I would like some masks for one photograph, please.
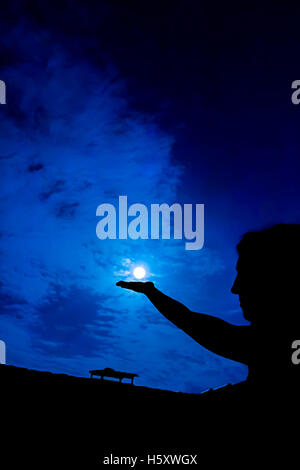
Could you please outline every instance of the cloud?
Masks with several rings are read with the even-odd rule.
[[[99,295],[93,293],[88,289],[84,289],[74,286],[67,290],[55,285],[55,291],[39,305],[39,314],[31,329],[32,333],[32,345],[35,350],[43,351],[45,353],[63,357],[70,357],[74,359],[78,356],[84,356],[101,355],[105,351],[114,349],[113,330],[113,326],[116,316],[99,314],[103,300]]]
[[[218,379],[209,377],[209,367],[205,361],[205,353],[199,353],[199,362],[190,360],[197,345],[191,347],[149,304],[147,299],[116,288],[115,283],[120,277],[130,276],[132,266],[142,261],[148,265],[148,275],[184,301],[195,275],[203,277],[223,270],[222,261],[210,251],[203,251],[193,258],[184,249],[184,243],[178,241],[144,240],[99,240],[96,236],[96,207],[103,202],[117,204],[118,195],[127,195],[129,204],[136,202],[146,204],[176,201],[176,192],[184,169],[172,160],[173,136],[161,130],[154,115],[150,116],[134,110],[123,79],[112,62],[94,66],[81,55],[76,57],[48,31],[30,29],[25,22],[0,39],[13,58],[3,70],[8,90],[8,103],[0,127],[2,137],[0,161],[2,176],[0,201],[1,221],[0,281],[1,285],[1,324],[7,340],[8,354],[16,364],[85,375],[90,368],[105,366],[133,370],[142,376],[143,384],[178,389],[178,383],[188,383],[190,374],[197,380],[197,372],[205,363],[205,380],[214,384]],[[197,300],[191,295],[191,304]],[[185,357],[181,351],[187,348]],[[166,370],[174,370],[174,376]]]
[[[118,78],[118,72],[112,64],[96,69],[83,59],[74,62],[70,54],[47,31],[28,31],[25,23],[15,28],[10,38],[14,45],[14,54],[23,58],[6,67],[5,73],[12,100],[6,120],[1,121],[1,132],[4,137],[2,145],[2,167],[3,181],[1,193],[2,223],[2,280],[6,289],[15,289],[16,279],[9,274],[14,271],[17,277],[23,279],[19,286],[22,296],[31,302],[39,302],[47,294],[50,282],[55,278],[66,287],[76,279],[81,284],[93,283],[93,274],[100,268],[99,264],[102,248],[95,236],[96,219],[95,214],[96,207],[103,202],[116,202],[119,194],[127,194],[132,202],[139,201],[147,202],[156,197],[166,200],[174,194],[181,170],[171,163],[172,137],[162,132],[153,119],[131,110],[126,94],[126,83]],[[36,283],[34,292],[27,287],[29,282]],[[10,42],[7,36],[3,41],[7,46]],[[109,257],[114,258],[113,246]],[[80,266],[85,266],[84,276]]]

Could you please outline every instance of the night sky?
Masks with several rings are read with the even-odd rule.
[[[199,392],[205,389],[243,380],[247,375],[247,367],[208,352],[163,318],[144,296],[117,288],[115,282],[131,278],[133,266],[141,264],[147,267],[147,277],[161,290],[196,311],[213,314],[236,324],[245,324],[238,300],[230,291],[235,276],[236,244],[246,231],[261,229],[280,222],[300,223],[300,146],[299,135],[300,107],[291,103],[291,83],[300,77],[300,14],[287,2],[240,3],[240,7],[196,1],[62,1],[13,1],[1,8],[0,77],[7,85],[7,105],[0,105],[1,171],[0,212],[0,338],[6,342],[8,364],[87,377],[89,369],[108,367],[140,374],[135,384],[187,392]],[[128,195],[128,203],[205,203],[205,244],[201,251],[184,250],[184,240],[99,240],[96,236],[96,207],[102,203],[117,204],[118,195]]]

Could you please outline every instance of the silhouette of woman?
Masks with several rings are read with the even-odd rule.
[[[236,267],[237,273],[231,292],[238,295],[245,319],[250,322],[250,326],[236,326],[214,316],[192,312],[187,307],[159,291],[152,282],[130,282],[118,281],[117,286],[145,294],[156,308],[169,320],[203,346],[214,353],[245,364],[249,366],[248,384],[254,386],[276,386],[277,390],[288,385],[296,385],[300,368],[291,361],[293,341],[300,339],[299,284],[300,250],[300,225],[280,224],[261,231],[246,233],[237,246],[238,258]]]

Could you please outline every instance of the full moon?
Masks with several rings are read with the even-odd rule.
[[[145,269],[143,267],[139,266],[134,269],[133,274],[137,279],[141,279],[145,277],[146,273]]]

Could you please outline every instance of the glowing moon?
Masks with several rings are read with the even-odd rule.
[[[139,266],[134,269],[133,274],[136,277],[134,278],[140,279],[144,278],[146,274],[146,272],[144,268],[140,266]]]

